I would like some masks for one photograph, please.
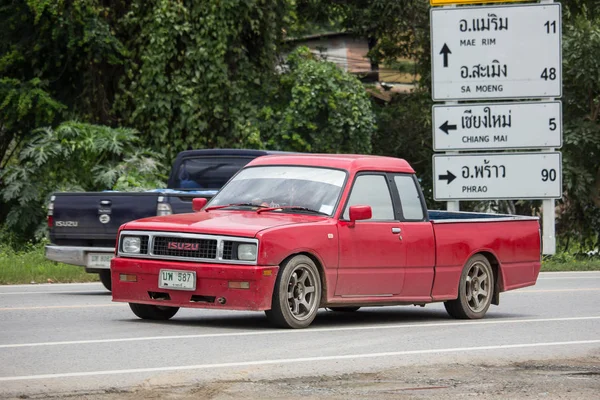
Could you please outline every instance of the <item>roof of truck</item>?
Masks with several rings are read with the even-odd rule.
[[[271,165],[295,165],[325,167],[343,169],[350,171],[383,171],[390,172],[411,173],[415,172],[408,162],[403,159],[382,156],[347,154],[282,154],[280,155],[268,155],[254,159],[246,166]]]

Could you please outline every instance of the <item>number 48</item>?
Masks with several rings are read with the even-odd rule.
[[[554,68],[544,68],[544,69],[541,75],[541,78],[547,81],[548,79],[553,80],[555,80],[557,76],[556,75],[556,69]]]

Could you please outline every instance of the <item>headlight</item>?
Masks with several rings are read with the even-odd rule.
[[[125,236],[122,241],[122,251],[125,253],[132,253],[136,254],[140,253],[141,247],[141,238],[139,237],[129,236]]]
[[[239,244],[237,247],[237,256],[238,260],[249,261],[255,261],[257,256],[257,245],[255,244]]]

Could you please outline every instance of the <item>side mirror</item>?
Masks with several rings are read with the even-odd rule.
[[[202,210],[202,209],[207,203],[209,201],[205,198],[194,198],[192,201],[192,207],[193,211],[197,212]]]
[[[367,220],[372,218],[372,210],[371,206],[365,205],[356,205],[350,207],[349,212],[349,217],[351,222],[359,220]]]

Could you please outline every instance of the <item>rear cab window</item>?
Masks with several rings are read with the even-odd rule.
[[[425,218],[425,212],[421,193],[417,185],[417,183],[413,175],[403,174],[395,175],[393,180],[400,200],[400,208],[402,215],[404,221],[423,221]]]

